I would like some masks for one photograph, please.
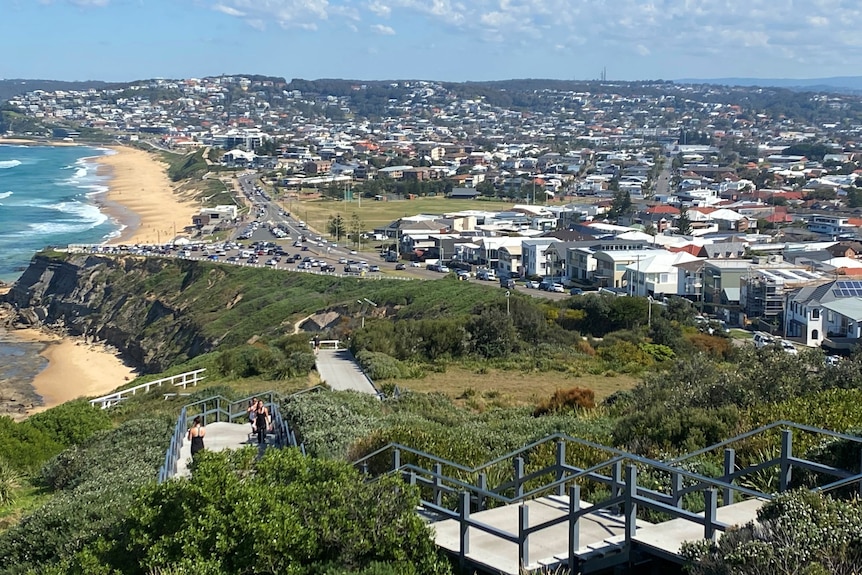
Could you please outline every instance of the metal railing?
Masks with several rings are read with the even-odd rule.
[[[199,375],[206,370],[203,368],[148,382],[126,389],[93,399],[89,400],[91,406],[99,406],[104,409],[114,406],[123,400],[138,393],[148,393],[152,388],[167,385],[186,389],[189,385],[196,386],[198,382],[204,379],[204,376]]]
[[[305,453],[304,446],[298,444],[295,433],[283,418],[273,390],[236,400],[231,400],[222,396],[213,396],[190,403],[181,409],[163,464],[159,471],[158,479],[160,483],[176,475],[181,446],[187,431],[187,422],[190,417],[200,416],[204,426],[216,422],[225,422],[232,423],[238,420],[247,420],[249,403],[254,397],[262,399],[272,418],[271,445],[276,448],[289,447],[298,447]]]
[[[422,507],[429,513],[459,522],[459,562],[465,566],[470,548],[469,535],[472,528],[517,545],[519,564],[530,565],[528,540],[531,536],[556,525],[568,523],[568,563],[573,572],[578,570],[579,522],[585,515],[608,511],[619,517],[623,528],[620,557],[626,556],[637,533],[636,518],[638,507],[700,525],[704,538],[711,539],[731,526],[717,519],[717,508],[735,503],[737,496],[770,500],[773,495],[739,485],[741,479],[772,467],[778,468],[781,493],[790,487],[792,468],[800,468],[835,477],[839,480],[813,488],[821,492],[856,484],[862,494],[862,474],[795,457],[792,453],[792,430],[816,433],[862,445],[862,438],[781,421],[669,461],[654,460],[562,434],[554,434],[477,467],[468,467],[398,443],[389,444],[353,462],[365,473],[371,475],[371,468],[376,467],[379,474],[399,474],[407,483],[419,487]],[[737,470],[734,450],[726,447],[733,443],[780,427],[781,456]],[[569,510],[560,517],[530,526],[528,500],[547,495],[569,496]],[[510,532],[473,518],[471,514],[493,506],[518,504],[518,531]],[[681,468],[680,464],[693,458],[723,448],[725,453],[721,477],[710,477]],[[605,454],[605,460],[583,469],[566,462],[566,444],[594,449]],[[555,454],[553,463],[528,472],[527,466],[531,456],[547,443],[554,443]],[[610,495],[582,508],[580,496],[582,486],[592,482]],[[667,479],[660,490],[640,486],[637,480],[639,469]],[[489,475],[501,476],[501,466],[510,470],[496,486],[489,486]],[[693,501],[702,501],[703,514],[685,507]]]

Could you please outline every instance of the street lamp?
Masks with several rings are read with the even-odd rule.
[[[652,296],[647,296],[648,302],[648,328],[652,327],[651,326],[651,312],[653,300]]]
[[[362,306],[363,306],[362,310],[361,323],[361,328],[364,329],[365,325],[365,316],[366,304],[377,308],[377,304],[367,298],[362,298],[364,299],[356,301]]]
[[[510,314],[510,301],[509,303],[510,292],[508,289],[505,293],[506,302],[507,310],[507,316],[511,315]]]

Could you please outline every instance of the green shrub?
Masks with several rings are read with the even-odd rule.
[[[86,544],[106,535],[122,520],[134,499],[138,487],[154,480],[163,458],[173,423],[167,419],[132,420],[111,431],[101,432],[46,465],[42,473],[47,483],[57,485],[61,490],[43,506],[0,535],[0,556],[5,560],[0,566],[0,575],[15,575],[70,558]]]
[[[30,416],[24,423],[44,432],[61,444],[67,446],[78,444],[86,440],[97,432],[111,428],[112,424],[107,411],[96,408],[90,405],[88,401],[82,399],[64,403],[40,413]]]
[[[21,476],[17,469],[5,459],[0,456],[0,506],[4,506],[12,504],[15,499],[15,493],[20,487]]]

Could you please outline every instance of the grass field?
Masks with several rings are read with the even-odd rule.
[[[348,202],[325,199],[283,201],[279,203],[286,209],[292,212],[293,216],[304,221],[317,232],[326,232],[328,217],[340,214],[348,223],[354,213],[358,215],[366,232],[400,218],[420,214],[439,214],[470,210],[479,210],[496,211],[510,209],[515,203],[496,201],[470,200],[452,200],[442,197],[423,197],[410,200],[375,201],[371,200],[363,201],[360,206],[358,202]]]
[[[449,366],[445,373],[429,372],[424,378],[405,380],[388,380],[401,388],[419,392],[440,392],[456,399],[471,395],[488,398],[495,397],[502,403],[516,405],[526,404],[534,405],[540,400],[550,396],[557,390],[578,387],[593,389],[597,403],[617,391],[633,388],[638,382],[636,378],[622,374],[610,376],[584,374],[578,377],[568,377],[559,373],[545,372],[521,372],[490,369],[485,373],[480,373],[457,366]]]

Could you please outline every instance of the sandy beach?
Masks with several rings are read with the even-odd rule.
[[[109,243],[118,244],[166,243],[179,235],[184,235],[184,228],[192,224],[192,216],[198,212],[200,206],[189,194],[183,195],[176,191],[176,187],[167,176],[167,166],[159,161],[150,153],[132,148],[112,146],[113,154],[99,157],[95,161],[110,173],[109,191],[99,202],[101,210],[125,226],[120,236]]]
[[[36,393],[42,397],[44,405],[28,411],[30,415],[82,396],[96,396],[108,394],[137,376],[135,370],[123,363],[117,351],[102,344],[91,344],[79,339],[62,337],[36,329],[18,329],[11,332],[14,337],[27,341],[44,343],[46,348],[40,353],[48,362],[47,367],[38,374],[32,383]]]

